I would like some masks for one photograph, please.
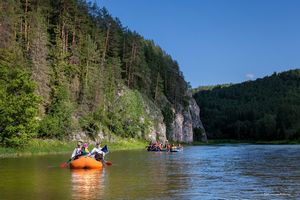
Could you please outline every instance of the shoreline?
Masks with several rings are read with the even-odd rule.
[[[71,154],[76,146],[77,141],[61,141],[57,139],[32,139],[29,143],[25,148],[21,149],[10,148],[6,148],[0,147],[0,158],[14,158],[26,156],[45,155]],[[222,140],[209,140],[208,143],[196,141],[190,144],[185,144],[188,146],[203,146],[216,145],[246,144],[269,145],[300,144],[300,141],[279,140],[275,141],[263,141],[241,140],[233,140],[226,139]],[[109,148],[110,152],[126,150],[139,150],[146,149],[148,142],[144,140],[130,139],[120,139],[116,142],[110,142],[102,141],[101,144],[102,146],[107,145]],[[90,150],[95,146],[91,144],[89,147]]]
[[[292,144],[300,144],[300,141],[294,140],[283,140],[265,141],[261,141],[247,140],[243,140],[225,139],[220,139],[218,140],[208,140],[208,142],[207,143],[198,141],[193,142],[192,145],[196,145],[194,146],[201,145],[213,145],[230,144],[247,144],[268,145],[275,145]]]
[[[21,149],[10,148],[6,148],[0,147],[0,158],[13,158],[26,156],[41,155],[50,155],[67,154],[71,154],[76,146],[77,142],[75,141],[62,141],[55,139],[32,139],[29,143],[25,148]],[[147,141],[140,140],[134,139],[120,139],[116,142],[110,142],[102,141],[101,146],[107,145],[110,152],[126,150],[145,149],[147,145]],[[90,144],[88,149],[92,150],[92,148],[96,145]]]

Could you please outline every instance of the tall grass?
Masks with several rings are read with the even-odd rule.
[[[27,146],[22,149],[16,148],[6,148],[0,147],[0,158],[3,157],[13,157],[33,155],[48,154],[57,154],[72,153],[73,150],[76,146],[77,141],[63,141],[52,139],[48,139],[44,140],[40,139],[32,139]],[[118,139],[118,141],[116,142],[108,142],[102,141],[101,146],[108,145],[110,152],[121,150],[144,149],[146,148],[147,142],[142,140],[130,139]],[[94,146],[95,145],[89,145],[89,149],[91,150]]]

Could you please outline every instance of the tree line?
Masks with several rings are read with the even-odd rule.
[[[239,84],[211,87],[198,88],[198,92],[194,93],[194,97],[201,108],[201,116],[209,138],[222,139],[260,140],[300,140],[300,70],[296,69],[280,73],[274,73],[270,76],[258,79],[254,81],[249,81]]]
[[[165,114],[165,123],[171,123],[173,117],[167,111],[179,104],[187,106],[189,98],[186,92],[189,86],[186,82],[177,62],[151,40],[146,40],[139,34],[123,26],[118,18],[113,18],[106,9],[84,0],[2,0],[0,4],[0,119],[0,143],[6,146],[23,146],[31,137],[52,138],[64,138],[75,130],[87,131],[91,136],[101,129],[110,134],[115,134],[125,137],[135,137],[137,133],[146,134],[150,119],[139,120],[145,115],[142,103],[143,96],[149,99]],[[124,87],[130,90],[124,97],[119,98]],[[129,106],[129,102],[134,102],[134,106]]]

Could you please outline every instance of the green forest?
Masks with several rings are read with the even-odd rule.
[[[188,106],[189,97],[186,92],[190,87],[184,79],[177,62],[152,41],[144,39],[142,36],[122,25],[119,19],[112,17],[108,10],[83,0],[0,0],[0,7],[0,27],[0,144],[6,147],[21,147],[26,145],[31,138],[52,138],[63,139],[77,130],[85,131],[92,137],[100,130],[106,133],[128,138],[143,137],[149,130],[149,125],[154,122],[145,110],[144,102],[148,101],[162,113],[167,127],[173,120],[171,109],[179,105]]]
[[[244,82],[240,84],[230,84],[207,87],[201,87],[194,90],[194,96],[201,109],[201,118],[204,125],[209,139],[227,139],[250,140],[264,140],[268,141],[275,140],[300,140],[300,69],[278,73],[274,73],[270,76],[251,81]]]

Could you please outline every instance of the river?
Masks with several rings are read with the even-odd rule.
[[[58,165],[68,159],[68,155],[57,155],[35,156],[15,158],[6,158],[0,159],[0,199],[78,199],[82,200],[89,199],[293,199],[300,198],[300,145],[240,145],[192,146],[186,147],[183,152],[172,153],[162,152],[148,152],[139,150],[111,152],[105,159],[112,162],[113,166],[107,166],[102,170],[79,170],[61,169]]]

